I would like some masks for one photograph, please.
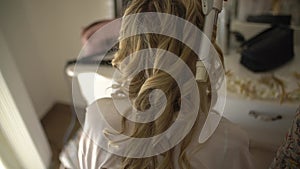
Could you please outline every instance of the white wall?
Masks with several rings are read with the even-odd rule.
[[[0,27],[3,31],[4,37],[20,71],[20,73],[39,117],[42,117],[54,102],[70,102],[70,89],[64,77],[63,69],[67,60],[76,58],[80,50],[81,46],[80,36],[81,28],[92,22],[100,19],[113,18],[114,14],[112,0],[91,0],[87,1],[79,0],[13,0],[0,0]]]
[[[0,28],[0,76],[0,104],[0,129],[4,134],[6,136],[23,168],[26,169],[45,169],[49,167],[51,160],[51,150],[42,127],[36,114],[31,101],[25,87],[11,52],[8,47]]]

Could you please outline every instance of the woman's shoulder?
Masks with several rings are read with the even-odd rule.
[[[237,169],[241,168],[248,169],[253,168],[252,159],[249,149],[249,138],[246,132],[241,128],[237,125],[231,122],[227,118],[222,118],[217,128],[213,134],[198,150],[193,156],[193,160],[192,165],[196,165],[199,161],[208,168],[228,168]],[[194,146],[191,150],[195,149]]]
[[[104,112],[108,111],[109,112],[118,110],[118,111],[122,110],[123,111],[129,107],[128,102],[126,99],[119,98],[105,97],[106,98],[101,98],[93,102],[89,105],[88,104],[87,109],[86,107],[87,112],[94,112],[95,110],[100,111],[104,111]]]
[[[97,118],[96,124],[98,122],[99,124],[99,120],[103,120],[113,128],[116,130],[121,130],[122,113],[127,110],[129,106],[127,105],[126,104],[124,100],[118,99],[106,98],[102,98],[97,100],[91,104],[86,108],[85,123],[87,126],[89,123],[93,123]]]
[[[227,151],[233,151],[237,152],[242,151],[249,151],[250,140],[248,134],[238,125],[233,123],[227,119],[223,117],[220,122],[216,130],[212,136],[211,139],[208,140],[208,144],[212,145],[207,147],[213,147],[217,149],[223,149]]]
[[[102,110],[108,106],[112,106],[113,102],[112,98],[108,97],[105,98],[101,98],[96,100],[86,107],[86,111],[87,113],[92,112],[92,114],[95,110],[99,110],[100,107],[101,109]]]
[[[237,143],[233,145],[235,145],[238,143],[242,145],[242,146],[246,146],[248,148],[250,140],[248,135],[245,130],[241,128],[238,124],[233,123],[229,120],[223,117],[218,128],[216,129],[225,135],[228,140],[229,138],[232,142],[236,141]]]

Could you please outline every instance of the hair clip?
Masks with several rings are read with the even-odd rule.
[[[207,82],[208,78],[208,75],[205,67],[202,61],[197,61],[196,64],[196,81],[203,82]]]

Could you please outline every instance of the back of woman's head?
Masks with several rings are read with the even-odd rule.
[[[175,80],[167,73],[159,69],[155,69],[155,64],[161,61],[157,60],[154,60],[154,68],[148,69],[141,71],[131,78],[131,73],[143,62],[138,55],[131,55],[143,49],[155,48],[164,50],[172,53],[184,61],[194,75],[197,73],[195,69],[196,65],[197,55],[188,47],[177,39],[163,35],[149,33],[122,38],[122,33],[131,29],[134,29],[132,24],[126,23],[125,19],[122,24],[119,48],[112,63],[114,66],[119,68],[122,75],[121,81],[125,83],[129,82],[129,86],[126,90],[134,106],[137,110],[144,111],[150,108],[149,95],[155,89],[159,89],[164,92],[167,99],[165,110],[159,118],[152,122],[144,124],[138,122],[135,126],[135,132],[131,135],[132,137],[141,138],[151,137],[163,132],[171,126],[175,119],[180,108],[181,99],[180,98],[181,94]],[[132,0],[125,11],[124,16],[146,12],[156,12],[169,14],[177,16],[191,23],[200,29],[203,29],[204,17],[201,6],[201,0]],[[160,155],[160,160],[158,160],[158,156],[137,159],[131,158],[123,158],[123,164],[122,168],[131,169],[137,169],[156,168],[163,169],[174,168],[172,160],[174,153],[174,149],[170,149],[170,150]],[[186,149],[191,141],[193,134],[193,128],[186,137],[181,142],[180,154],[178,161],[180,168],[190,168],[190,163],[186,156]],[[128,61],[125,66],[122,65],[122,61],[129,56]]]

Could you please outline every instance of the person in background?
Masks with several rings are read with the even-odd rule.
[[[98,30],[105,25],[110,22],[114,20],[99,20],[101,21],[97,21],[90,24],[82,29],[81,36],[82,44],[88,43],[87,42],[92,35]]]
[[[83,48],[82,52],[85,54],[81,54],[82,57],[86,57],[96,55],[101,55],[105,54],[106,50],[107,48],[108,50],[109,45],[107,42],[117,38],[119,36],[118,31],[118,27],[114,28],[117,30],[111,30],[112,33],[102,34],[102,36],[98,36],[97,31],[98,30],[102,28],[107,24],[113,22],[118,22],[118,20],[116,19],[112,19],[108,20],[100,20],[92,23],[82,29],[81,36],[81,40],[84,47]],[[117,48],[118,43],[117,45],[113,48]],[[95,35],[95,37],[92,36]],[[110,49],[113,50],[115,49]]]

